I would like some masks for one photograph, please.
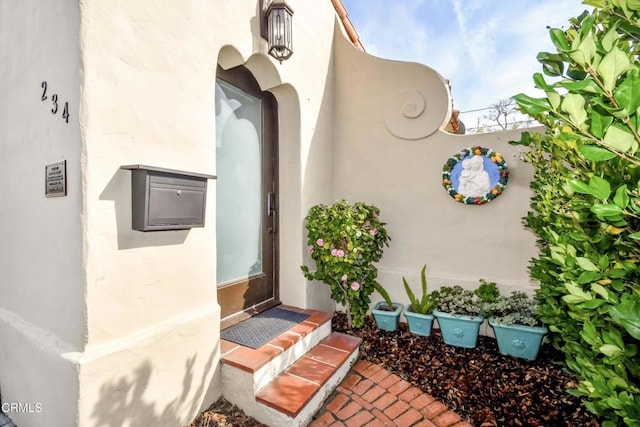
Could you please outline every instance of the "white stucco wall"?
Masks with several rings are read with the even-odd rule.
[[[529,280],[527,268],[530,258],[536,254],[535,236],[523,227],[521,219],[528,212],[532,169],[519,160],[519,149],[508,144],[509,140],[519,139],[520,131],[501,132],[478,135],[452,135],[437,129],[449,116],[451,103],[444,79],[426,65],[393,61],[372,57],[355,49],[341,37],[336,36],[336,76],[334,199],[346,198],[351,201],[362,201],[379,206],[392,240],[379,265],[379,280],[394,300],[406,304],[408,300],[402,282],[403,275],[416,287],[420,282],[420,269],[426,263],[428,283],[432,290],[443,285],[477,286],[480,278],[497,282],[501,290],[507,294],[513,289],[532,290],[536,285]],[[511,173],[506,191],[492,202],[481,206],[470,206],[455,202],[442,187],[442,168],[448,159],[461,149],[478,145],[491,148],[503,154]]]
[[[216,301],[215,272],[215,180],[208,183],[206,227],[182,231],[143,233],[131,230],[130,172],[119,169],[120,165],[143,164],[215,175],[214,85],[216,64],[226,68],[243,64],[252,71],[262,89],[273,91],[278,101],[280,130],[281,298],[284,303],[304,307],[309,306],[300,269],[303,188],[310,188],[311,198],[330,197],[331,188],[315,169],[331,160],[331,62],[333,11],[329,2],[321,7],[294,1],[295,56],[281,65],[265,57],[266,43],[259,36],[256,1],[165,4],[161,9],[152,1],[123,1],[83,3],[82,13],[82,44],[85,67],[87,234],[87,266],[88,346],[81,359],[79,420],[82,425],[115,419],[135,425],[176,425],[187,422],[222,393],[218,374],[219,308]],[[114,409],[123,406],[131,409],[122,414]],[[313,161],[307,161],[311,150],[316,150]]]
[[[42,2],[34,0],[0,2],[0,114],[0,168],[4,175],[3,200],[0,206],[0,389],[4,403],[30,403],[35,405],[21,412],[8,414],[20,425],[45,425],[44,419],[56,419],[62,424],[73,425],[76,415],[78,389],[76,367],[67,355],[83,350],[86,331],[82,225],[83,221],[82,148],[80,127],[78,122],[81,81],[79,38],[79,6],[77,1]],[[66,197],[44,198],[45,165],[66,160],[68,193]],[[70,118],[68,124],[62,117],[64,102],[68,103]],[[68,391],[68,399],[59,399],[59,389]],[[58,111],[52,115],[54,94],[57,99]],[[46,100],[42,101],[44,81],[47,87]]]
[[[266,42],[259,37],[258,1],[194,2],[157,5],[155,1],[66,1],[44,6],[40,2],[15,0],[0,3],[3,102],[0,106],[0,160],[11,184],[7,186],[9,204],[0,205],[2,243],[0,317],[0,383],[3,401],[42,403],[42,413],[8,414],[20,425],[183,425],[221,394],[219,375],[219,314],[215,283],[215,180],[208,183],[206,226],[189,230],[146,233],[131,230],[131,172],[120,169],[121,165],[142,164],[215,175],[214,83],[217,63],[225,68],[243,64],[252,71],[262,88],[274,92],[279,104],[281,299],[289,305],[333,309],[325,288],[309,289],[299,269],[304,255],[302,221],[309,204],[330,201],[332,195],[333,95],[333,35],[335,12],[330,2],[315,4],[294,0],[294,56],[282,65],[266,56]],[[44,164],[66,159],[69,194],[64,198],[44,199]],[[42,80],[69,104],[71,117],[67,125],[40,98]]]

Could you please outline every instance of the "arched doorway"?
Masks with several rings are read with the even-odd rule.
[[[249,70],[241,65],[227,70],[218,67],[216,83],[216,188],[217,290],[223,329],[246,318],[279,304],[278,269],[278,152],[277,103],[274,96],[269,92],[262,91]]]

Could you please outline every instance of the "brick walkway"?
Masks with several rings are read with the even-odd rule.
[[[388,426],[411,427],[473,427],[445,405],[399,377],[371,362],[360,360],[355,365],[324,406],[316,415],[316,419],[310,423],[308,427],[379,427]]]

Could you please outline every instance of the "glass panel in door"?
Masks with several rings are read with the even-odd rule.
[[[261,104],[260,100],[219,79],[216,89],[216,102],[220,107],[216,116],[217,133],[216,138],[217,188],[217,220],[216,227],[218,252],[217,257],[217,282],[219,286],[235,281],[246,279],[262,272],[261,236],[262,225],[261,210],[262,202],[262,171]]]
[[[216,199],[217,271],[218,299],[222,310],[223,328],[277,304],[277,287],[275,270],[276,220],[275,128],[274,119],[275,104],[271,95],[258,90],[255,81],[247,76],[249,70],[243,69],[238,73],[218,71],[226,78],[218,78],[216,85]]]

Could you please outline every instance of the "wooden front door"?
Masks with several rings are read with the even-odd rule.
[[[278,253],[277,105],[273,94],[262,91],[249,71],[242,66],[228,70],[218,68],[216,84],[216,183],[217,293],[221,311],[223,329],[246,318],[279,304],[277,264]]]

